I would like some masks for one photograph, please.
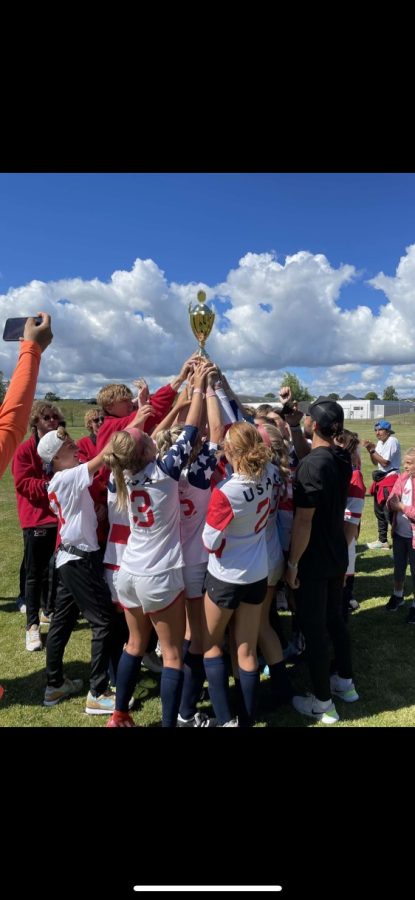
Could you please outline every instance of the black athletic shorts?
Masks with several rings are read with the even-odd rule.
[[[259,605],[264,601],[267,589],[267,577],[259,581],[248,584],[238,584],[221,581],[207,571],[205,583],[205,588],[211,600],[222,609],[237,609],[240,603],[247,603],[253,605]]]

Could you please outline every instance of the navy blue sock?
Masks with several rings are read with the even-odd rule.
[[[249,727],[250,723],[247,717],[245,707],[241,686],[239,678],[235,678],[235,689],[236,711],[238,717],[239,727]]]
[[[240,680],[241,692],[243,697],[247,726],[252,725],[255,719],[255,714],[260,680],[259,673],[259,669],[252,671],[247,671],[242,669],[238,666]]]
[[[181,697],[183,682],[183,671],[164,666],[162,670],[160,691],[162,706],[162,727],[176,727]]]
[[[126,650],[124,650],[118,664],[117,675],[115,708],[119,711],[128,712],[128,703],[133,694],[137,681],[141,666],[142,657],[129,654]]]
[[[184,659],[184,681],[180,709],[179,711],[181,716],[186,719],[192,718],[195,714],[205,678],[205,672],[202,654],[193,654],[188,651]]]
[[[209,695],[214,709],[215,715],[221,725],[231,720],[232,716],[230,709],[229,699],[228,667],[226,661],[223,656],[211,658],[204,658],[205,671],[209,686]]]
[[[183,639],[182,652],[182,657],[184,661],[189,648],[191,643],[191,639]]]
[[[273,699],[276,704],[280,704],[290,702],[294,693],[289,676],[286,669],[284,660],[269,666],[271,685],[271,691]]]

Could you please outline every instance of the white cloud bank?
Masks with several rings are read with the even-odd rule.
[[[196,346],[189,324],[187,306],[202,288],[216,311],[216,321],[207,345],[210,354],[229,374],[237,391],[277,390],[282,371],[308,367],[314,370],[308,379],[299,377],[315,393],[332,390],[358,392],[381,389],[384,383],[393,383],[403,393],[415,392],[415,243],[400,260],[393,278],[380,273],[362,286],[362,294],[372,289],[383,291],[386,298],[377,315],[365,304],[344,311],[339,303],[342,288],[361,277],[352,265],[331,266],[325,255],[300,251],[280,263],[272,253],[247,253],[220,285],[170,283],[154,261],[137,259],[130,271],[115,271],[107,284],[97,279],[87,281],[77,278],[44,283],[36,280],[0,296],[0,324],[7,318],[45,310],[52,315],[54,341],[43,357],[37,395],[53,389],[62,397],[93,396],[105,381],[130,381],[143,374],[154,387],[167,381]],[[3,344],[0,349],[0,368],[9,376],[16,362],[16,345]]]

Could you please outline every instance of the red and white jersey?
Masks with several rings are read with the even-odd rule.
[[[344,520],[352,524],[360,525],[365,498],[366,490],[360,469],[354,468],[349,486],[346,508],[344,516]]]
[[[277,514],[280,498],[280,493],[284,490],[284,486],[279,478],[278,483],[274,484],[269,515],[266,527],[266,537],[269,573],[279,566],[283,559],[283,552],[280,537],[277,526]]]
[[[50,506],[58,518],[60,539],[63,544],[72,545],[84,551],[91,552],[99,549],[96,532],[97,522],[93,501],[88,489],[93,480],[93,476],[89,473],[86,463],[55,473],[47,488]],[[69,561],[80,558],[62,551],[57,554],[56,563],[57,568]]]
[[[210,487],[212,475],[217,466],[216,451],[217,445],[209,442],[205,444],[194,462],[182,471],[179,482],[180,518],[180,529],[182,550],[185,566],[208,562],[208,553],[203,542],[203,532],[208,507],[211,495]]]
[[[129,519],[131,531],[122,561],[122,569],[134,575],[157,575],[184,565],[180,541],[180,514],[178,484],[181,471],[186,465],[193,446],[197,438],[198,430],[192,426],[184,426],[182,434],[172,446],[162,461],[158,458],[136,474],[125,478],[129,495],[128,504]]]
[[[115,570],[119,569],[126,547],[130,533],[130,529],[128,509],[118,510],[116,506],[117,500],[117,495],[115,482],[113,474],[111,474],[108,483],[107,506],[108,511],[109,529],[104,558],[104,567]]]
[[[208,571],[222,581],[240,584],[249,584],[268,577],[268,559],[266,537],[266,529],[274,488],[280,481],[278,469],[269,463],[261,480],[256,483],[242,475],[234,474],[227,480],[213,490],[208,509],[206,523],[203,533],[203,541],[209,552]]]

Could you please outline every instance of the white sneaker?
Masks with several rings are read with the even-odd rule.
[[[325,724],[329,725],[333,724],[339,720],[339,716],[332,701],[326,702],[319,701],[313,694],[306,696],[293,696],[292,701],[293,705],[296,710],[303,715],[308,716]]]
[[[368,543],[366,545],[368,549],[373,550],[389,550],[390,548],[388,542],[381,542],[380,540],[376,540],[376,541]]]
[[[356,690],[352,679],[344,679],[336,674],[330,677],[330,686],[332,694],[350,703],[359,700],[359,696]]]
[[[142,661],[142,666],[154,673],[159,674],[161,673],[163,666],[163,662],[162,658],[157,655],[156,651],[152,651],[152,652],[143,656]]]
[[[28,629],[26,631],[26,650],[31,651],[41,650],[43,645],[40,637],[39,626],[37,625],[33,625]]]
[[[236,718],[224,723],[223,726],[218,726],[221,727],[239,727],[239,725],[238,718]]]

